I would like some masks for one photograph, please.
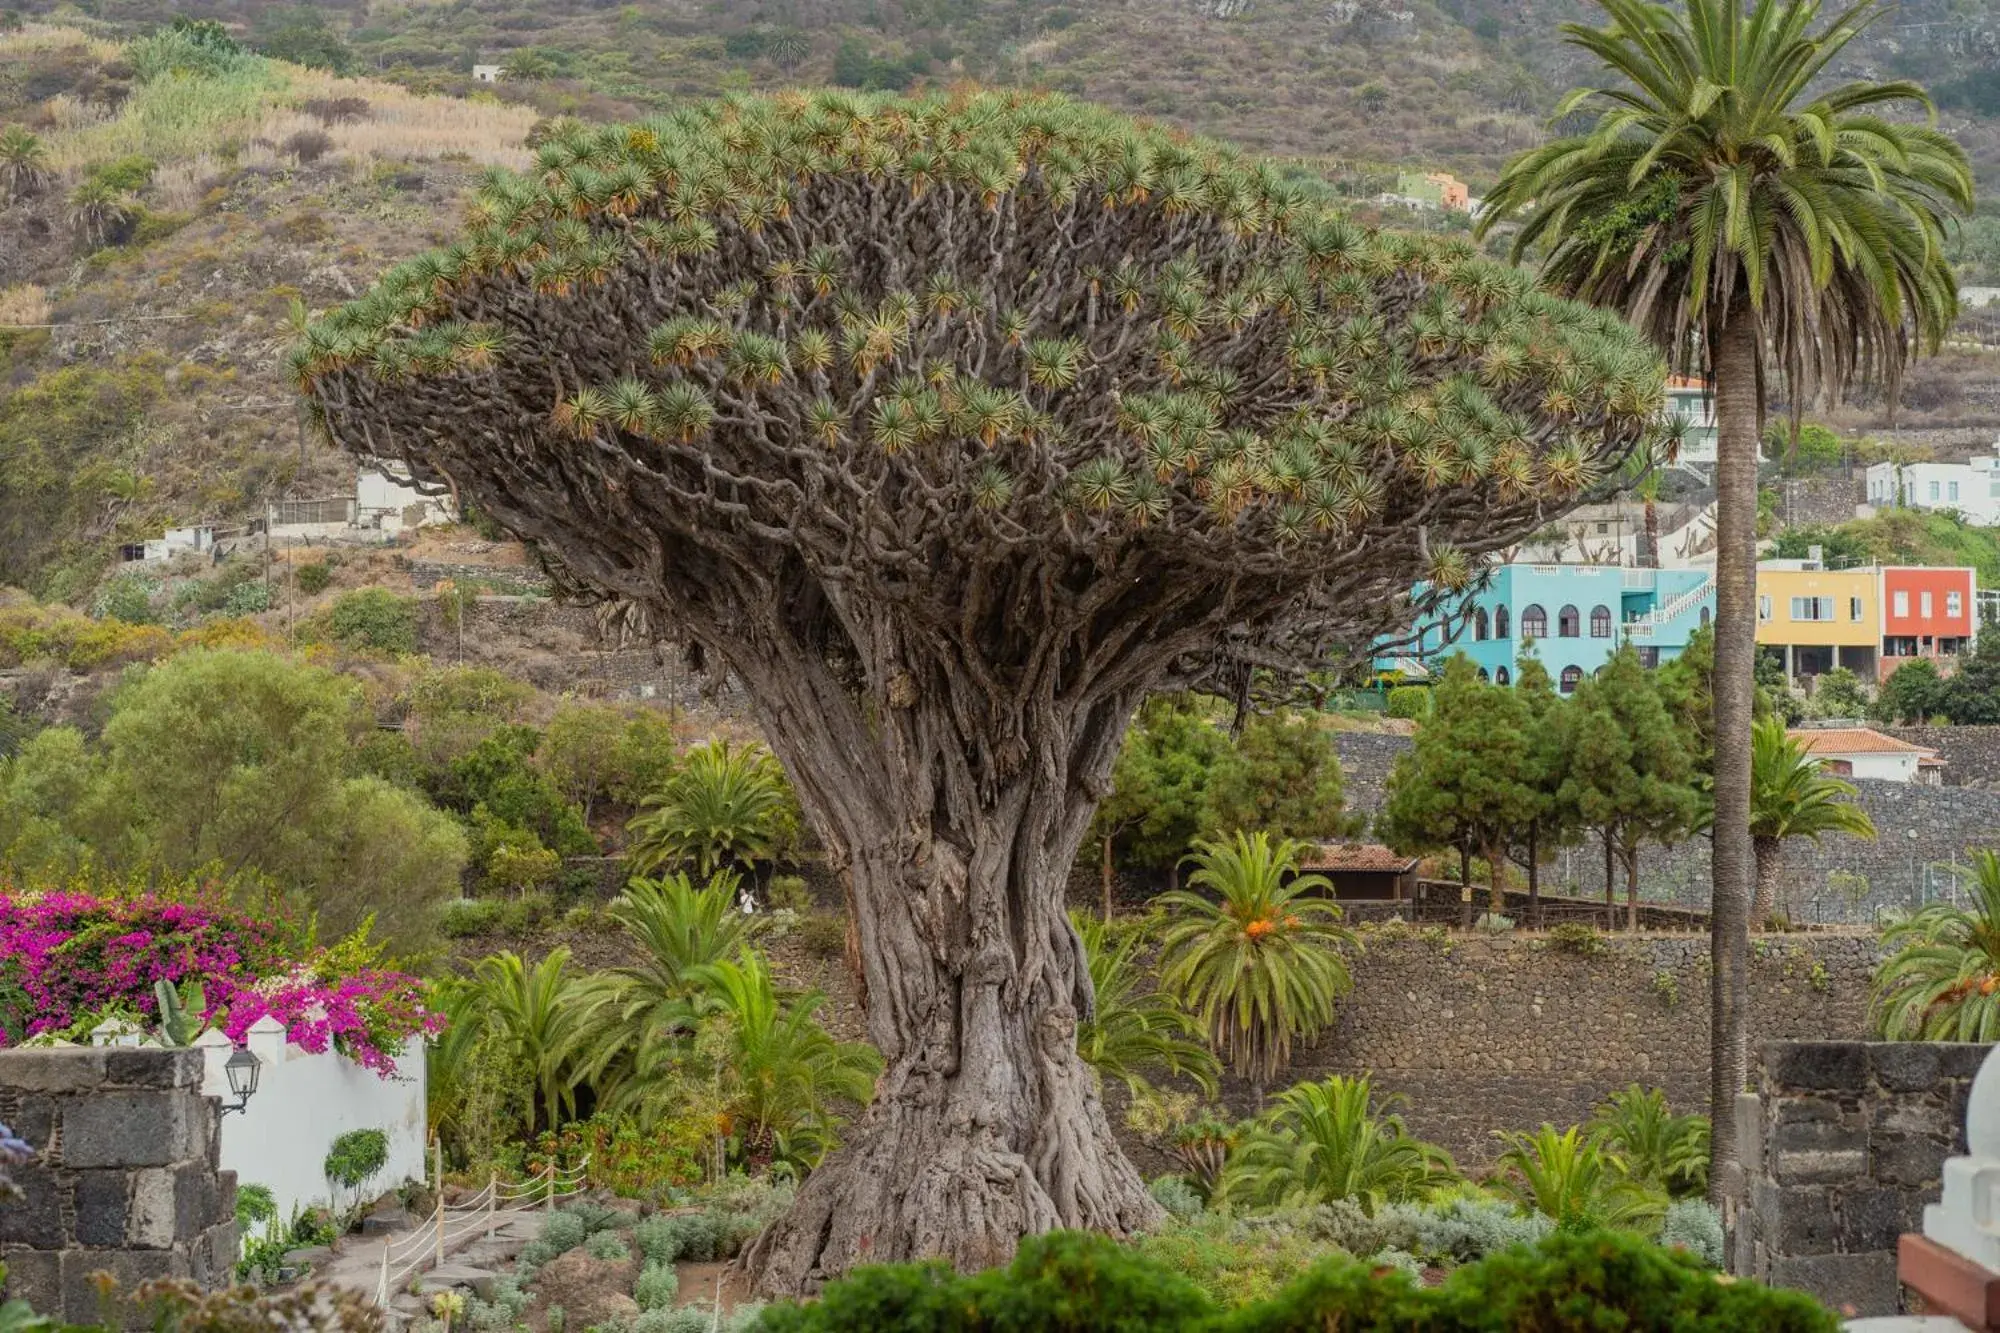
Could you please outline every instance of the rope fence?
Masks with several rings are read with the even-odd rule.
[[[588,1157],[568,1169],[560,1169],[552,1162],[524,1181],[501,1183],[496,1172],[478,1193],[447,1208],[443,1200],[441,1164],[433,1144],[433,1177],[438,1201],[430,1216],[415,1230],[399,1238],[385,1240],[374,1302],[385,1309],[394,1294],[429,1270],[442,1266],[447,1255],[474,1237],[490,1238],[502,1222],[529,1215],[535,1211],[552,1212],[559,1202],[582,1194],[588,1187]]]

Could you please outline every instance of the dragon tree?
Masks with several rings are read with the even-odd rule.
[[[1092,1005],[1086,962],[1064,911],[1064,884],[1134,709],[1150,692],[1197,687],[1235,697],[1358,653],[1476,575],[1481,557],[1536,530],[1624,460],[1659,414],[1663,375],[1656,356],[1615,317],[1552,297],[1458,241],[1374,233],[1336,215],[1273,166],[1058,98],[987,94],[909,100],[834,93],[731,100],[624,127],[577,128],[540,146],[534,169],[487,180],[459,243],[393,269],[369,294],[309,327],[291,368],[332,439],[454,490],[534,545],[568,588],[616,603],[738,679],[851,893],[872,1039],[887,1062],[868,1111],[749,1254],[761,1292],[799,1294],[858,1263],[941,1255],[968,1269],[1004,1261],[1024,1234],[1065,1226],[1129,1234],[1160,1214],[1117,1145],[1074,1033]]]

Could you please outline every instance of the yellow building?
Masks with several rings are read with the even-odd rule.
[[[1815,674],[1843,666],[1873,680],[1882,637],[1878,570],[1826,570],[1813,561],[1777,560],[1760,562],[1757,575],[1757,643],[1783,651],[1786,675]]]

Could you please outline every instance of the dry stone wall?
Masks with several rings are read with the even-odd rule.
[[[1608,1095],[1633,1083],[1661,1087],[1678,1110],[1705,1110],[1708,1072],[1709,972],[1706,938],[1691,936],[1602,937],[1600,953],[1571,953],[1547,937],[1517,934],[1499,937],[1371,931],[1352,967],[1355,985],[1333,1029],[1310,1048],[1296,1049],[1286,1081],[1371,1073],[1379,1090],[1406,1098],[1404,1113],[1413,1131],[1448,1147],[1463,1166],[1484,1167],[1498,1154],[1493,1131],[1579,1123]],[[1872,935],[1757,936],[1749,965],[1752,1041],[1858,1039],[1866,1035],[1867,985],[1879,955]],[[1230,1079],[1223,1094],[1233,1110],[1250,1111],[1249,1088]]]
[[[23,1198],[0,1207],[0,1262],[6,1265],[6,1295],[27,1300],[37,1312],[74,1323],[95,1323],[101,1308],[91,1274],[106,1271],[125,1289],[154,1278],[184,1278],[208,1288],[226,1284],[236,1258],[235,1175],[219,1171],[218,1104],[200,1093],[204,1055],[199,1049],[72,1049],[0,1051],[0,1118],[37,1150],[33,1162],[12,1172]]]

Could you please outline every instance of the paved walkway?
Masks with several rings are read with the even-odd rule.
[[[490,1239],[480,1226],[467,1226],[477,1214],[447,1215],[444,1264],[424,1271],[415,1281],[417,1293],[410,1292],[408,1283],[391,1293],[389,1309],[392,1319],[429,1313],[429,1297],[439,1291],[464,1286],[483,1299],[490,1299],[493,1283],[531,1242],[540,1237],[546,1214],[541,1208],[496,1212]],[[343,1236],[330,1260],[316,1266],[310,1281],[353,1292],[373,1301],[380,1283],[385,1244],[406,1249],[411,1238],[429,1231],[429,1218],[422,1222],[368,1236]],[[453,1244],[448,1237],[463,1227],[470,1231]]]

